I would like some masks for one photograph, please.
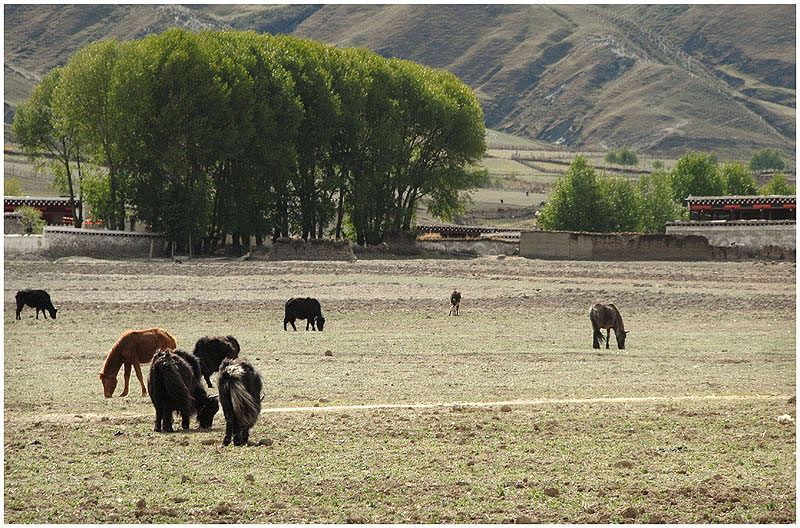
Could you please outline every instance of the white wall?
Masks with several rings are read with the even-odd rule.
[[[738,245],[758,249],[768,246],[775,246],[792,250],[796,249],[796,224],[792,222],[779,223],[763,221],[729,221],[720,223],[708,222],[676,222],[667,224],[666,230],[667,234],[691,234],[705,236],[711,245],[727,247],[733,245]]]
[[[4,255],[15,255],[27,253],[42,253],[44,249],[44,239],[43,235],[31,235],[9,234],[4,236]]]

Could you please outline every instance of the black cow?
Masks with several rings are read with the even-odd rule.
[[[296,332],[295,319],[307,319],[307,324],[306,331],[310,326],[312,330],[316,330],[323,331],[325,320],[321,313],[321,307],[319,302],[313,298],[291,298],[286,302],[285,307],[284,330],[287,330],[287,323],[290,323]]]
[[[214,337],[209,336],[201,337],[196,343],[193,353],[199,360],[202,374],[209,388],[213,386],[210,381],[210,375],[218,370],[223,359],[228,358],[237,358],[240,351],[240,347],[238,341],[231,335],[226,336]]]
[[[184,350],[159,350],[153,358],[148,381],[148,392],[156,411],[155,432],[172,432],[173,412],[181,414],[182,429],[188,429],[191,415],[196,414],[201,428],[210,428],[213,423],[213,418],[219,408],[218,396],[209,397],[203,388],[199,360]]]
[[[17,292],[16,297],[16,319],[21,320],[20,313],[25,305],[36,309],[36,320],[40,311],[44,314],[44,318],[47,319],[47,314],[48,310],[53,319],[56,319],[56,314],[57,310],[52,303],[49,294],[43,290],[22,290]]]

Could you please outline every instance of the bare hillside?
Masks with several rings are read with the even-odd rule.
[[[602,150],[627,145],[640,151],[680,157],[686,150],[714,150],[722,156],[744,158],[763,146],[780,149],[787,158],[795,157],[796,34],[794,5],[468,5],[224,5],[205,6],[111,5],[5,5],[5,88],[6,116],[13,116],[13,107],[27,96],[35,79],[89,41],[105,38],[133,39],[177,25],[194,30],[233,29],[292,34],[340,46],[363,46],[386,56],[395,56],[452,71],[475,90],[483,106],[487,127],[522,137],[583,149]]]

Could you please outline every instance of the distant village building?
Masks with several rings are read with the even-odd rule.
[[[73,221],[74,212],[67,197],[40,197],[18,196],[4,196],[4,214],[12,213],[20,207],[27,206],[40,210],[47,225],[72,225]],[[80,208],[80,202],[75,200],[76,207]]]
[[[769,246],[775,246],[792,250],[796,249],[796,196],[777,195],[765,196],[719,196],[697,197],[690,196],[686,200],[689,211],[689,221],[666,223],[666,234],[700,235],[706,237],[712,246],[740,246],[759,249]]]

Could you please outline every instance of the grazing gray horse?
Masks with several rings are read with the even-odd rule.
[[[593,327],[593,348],[600,349],[600,343],[605,340],[607,350],[609,347],[610,329],[614,329],[619,349],[625,349],[625,342],[628,331],[625,331],[623,321],[620,313],[614,304],[608,304],[606,305],[597,303],[591,308],[589,316]],[[606,329],[607,331],[605,338],[602,334],[601,329]]]

